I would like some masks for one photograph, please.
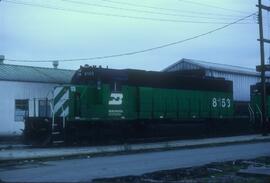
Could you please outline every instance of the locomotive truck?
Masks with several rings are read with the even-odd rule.
[[[51,93],[51,97],[46,99],[46,111],[45,115],[36,114],[35,116],[26,116],[25,121],[24,137],[26,141],[35,144],[60,144],[86,141],[91,142],[97,142],[110,140],[123,141],[130,139],[136,139],[170,137],[200,137],[208,135],[223,135],[229,133],[241,133],[242,129],[249,130],[258,117],[259,108],[255,105],[248,105],[247,108],[250,113],[246,116],[238,116],[235,112],[235,103],[233,99],[233,88],[232,81],[228,81],[223,78],[216,78],[178,72],[160,72],[126,69],[120,70],[87,66],[87,65],[77,70],[72,79],[70,85],[60,85],[54,88]],[[255,103],[257,100],[253,97]]]

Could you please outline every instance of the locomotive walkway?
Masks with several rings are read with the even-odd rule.
[[[55,159],[75,157],[88,156],[96,156],[101,155],[112,154],[116,155],[120,153],[131,153],[142,152],[159,151],[171,149],[185,149],[202,147],[206,147],[221,146],[235,144],[248,143],[264,141],[270,141],[270,136],[252,135],[244,135],[246,136],[223,137],[217,138],[213,138],[190,140],[184,140],[161,142],[151,143],[139,144],[102,146],[82,147],[68,147],[46,148],[19,148],[6,146],[10,148],[5,148],[4,145],[0,146],[0,163],[10,161],[26,160],[43,159]]]

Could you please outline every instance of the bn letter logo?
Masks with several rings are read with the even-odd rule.
[[[111,93],[109,103],[109,105],[122,105],[123,94],[121,93]]]

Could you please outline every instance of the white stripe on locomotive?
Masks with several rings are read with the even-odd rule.
[[[54,95],[54,114],[59,113],[59,111],[62,111],[60,116],[63,117],[63,116],[65,117],[69,114],[69,110],[68,106],[64,106],[64,104],[68,101],[69,97],[69,90],[65,90],[67,91],[63,93],[61,97],[58,101],[55,100],[58,95],[65,89],[64,87],[58,87],[54,90],[56,90],[55,94],[58,94],[56,95]]]
[[[63,87],[56,87],[53,92],[54,98],[57,96],[58,96],[58,95],[63,89]]]
[[[65,107],[67,108],[62,112],[60,116],[63,117],[67,117],[69,112],[69,107]]]

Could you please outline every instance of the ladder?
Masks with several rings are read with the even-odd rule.
[[[60,145],[64,144],[65,140],[64,131],[65,130],[62,125],[60,120],[56,120],[52,125],[52,130],[51,135],[52,139],[51,137],[52,143],[54,145]]]
[[[51,140],[52,144],[57,146],[58,145],[63,145],[65,142],[65,131],[66,123],[65,125],[66,119],[64,114],[63,117],[56,118],[53,112],[52,121],[51,136]],[[63,106],[62,107],[62,111],[64,111]]]

